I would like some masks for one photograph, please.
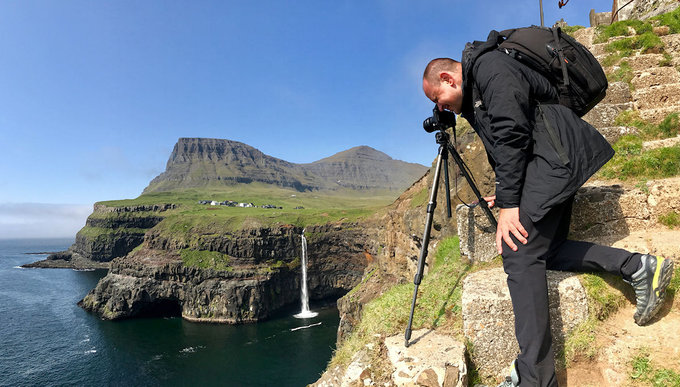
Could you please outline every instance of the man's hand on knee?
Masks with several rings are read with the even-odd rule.
[[[509,235],[512,234],[521,244],[526,244],[527,242],[528,233],[527,232],[520,222],[519,217],[519,207],[512,208],[502,208],[501,207],[498,222],[496,241],[497,252],[502,255],[502,242],[505,242],[513,251],[517,251],[517,246]]]

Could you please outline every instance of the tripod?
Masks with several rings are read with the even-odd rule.
[[[448,157],[450,153],[470,187],[478,200],[478,204],[483,210],[493,227],[497,227],[497,222],[490,210],[487,203],[482,197],[473,180],[466,165],[454,147],[450,144],[450,136],[443,127],[438,127],[439,131],[435,134],[436,142],[439,146],[438,156],[429,201],[427,208],[427,215],[423,239],[416,274],[414,280],[415,287],[412,302],[408,325],[405,332],[405,346],[408,347],[412,332],[411,330],[414,311],[416,303],[418,288],[423,277],[423,272],[428,251],[428,248],[434,212],[436,205],[437,195],[442,165],[444,170],[445,178],[447,213],[448,217],[451,218],[450,188],[449,184]],[[453,128],[455,134],[455,120]]]

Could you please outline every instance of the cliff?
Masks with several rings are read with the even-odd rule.
[[[105,319],[118,319],[148,316],[180,316],[193,321],[234,323],[255,322],[267,318],[276,310],[299,302],[300,296],[301,228],[290,226],[253,229],[211,236],[193,241],[172,241],[162,235],[148,233],[142,247],[126,257],[113,260],[108,275],[78,304]],[[372,245],[375,237],[365,225],[349,224],[327,224],[306,229],[305,234],[308,240],[308,288],[311,299],[339,298],[360,281],[371,254],[367,249]]]

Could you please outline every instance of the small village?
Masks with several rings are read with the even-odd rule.
[[[234,202],[236,201],[227,200],[219,202],[212,200],[199,200],[198,203],[202,205],[221,206],[233,207],[252,208],[279,209],[283,209],[283,207],[270,204],[265,204],[260,206],[256,206],[256,205],[252,203]],[[293,209],[305,209],[301,206],[298,206]]]

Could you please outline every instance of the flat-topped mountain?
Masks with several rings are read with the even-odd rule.
[[[355,147],[312,163],[304,164],[291,163],[265,154],[255,148],[240,142],[221,139],[193,138],[180,138],[175,146],[166,166],[166,171],[152,180],[143,193],[167,191],[184,188],[192,188],[258,182],[301,191],[319,190],[328,191],[343,189],[360,190],[379,190],[402,191],[423,175],[429,169],[423,165],[395,160],[383,153],[367,146]]]

